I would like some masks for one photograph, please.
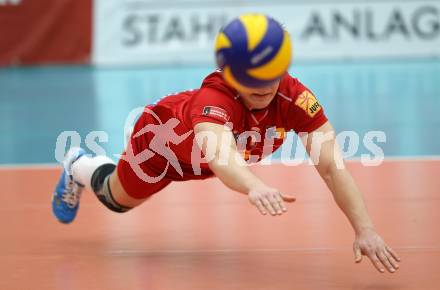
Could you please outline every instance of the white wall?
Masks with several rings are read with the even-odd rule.
[[[440,57],[440,1],[359,1],[226,1],[156,0],[95,0],[93,61],[98,65],[130,64],[210,64],[214,63],[213,42],[217,31],[229,20],[243,12],[261,12],[272,16],[284,24],[293,37],[294,59],[301,61],[383,58],[424,57]]]

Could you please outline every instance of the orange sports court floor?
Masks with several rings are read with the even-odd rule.
[[[348,162],[350,169],[364,193],[369,209],[378,231],[403,259],[396,274],[379,274],[365,257],[361,264],[355,264],[352,249],[354,235],[349,223],[333,201],[330,193],[313,168],[309,166],[288,167],[280,165],[253,167],[267,183],[297,197],[296,203],[288,205],[288,213],[280,217],[261,216],[245,197],[229,191],[217,179],[172,184],[143,205],[128,213],[119,216],[103,207],[90,192],[84,193],[77,219],[70,225],[59,224],[51,213],[51,196],[59,174],[59,167],[38,165],[56,162],[54,152],[59,135],[66,131],[76,131],[82,144],[90,133],[99,131],[107,133],[99,142],[109,156],[123,151],[123,125],[131,110],[153,103],[159,98],[170,93],[199,87],[202,80],[213,68],[208,66],[140,68],[100,68],[88,66],[16,67],[0,69],[0,290],[144,290],[284,290],[342,290],[346,289],[375,290],[440,290],[440,86],[440,59],[406,59],[301,64],[295,62],[290,72],[311,89],[319,99],[337,132],[353,131],[362,136],[371,131],[384,131],[387,141],[380,144],[387,160],[379,167],[364,167],[355,161]],[[365,153],[364,145],[355,157]]]
[[[276,289],[315,289],[322,290],[365,289],[433,290],[440,289],[440,180],[436,173],[440,172],[440,160],[432,159],[386,161],[378,167],[364,167],[358,162],[349,162],[349,167],[364,193],[369,209],[377,228],[387,243],[396,250],[402,259],[399,270],[394,274],[378,273],[365,256],[361,264],[355,264],[351,248],[354,236],[351,228],[312,166],[303,165],[294,167],[279,165],[252,167],[270,184],[297,197],[297,202],[288,205],[288,213],[280,217],[262,216],[248,202],[246,197],[228,190],[217,179],[174,183],[131,212],[122,215],[111,212],[102,206],[90,192],[84,192],[78,218],[70,225],[59,224],[52,215],[50,203],[52,192],[60,170],[54,167],[4,167],[0,169],[1,196],[0,227],[0,290],[43,289],[149,289],[153,290]]]

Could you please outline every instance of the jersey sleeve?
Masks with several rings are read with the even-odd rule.
[[[290,105],[289,112],[288,125],[289,129],[293,129],[297,133],[303,132],[308,133],[312,132],[320,127],[328,121],[328,120],[321,105],[313,93],[296,79],[291,79],[294,83],[294,97]]]
[[[206,87],[200,89],[193,97],[189,105],[189,118],[191,121],[193,127],[197,124],[203,122],[208,122],[223,125],[229,122],[235,123],[237,110],[236,105],[236,101],[226,93],[220,90],[213,88]]]

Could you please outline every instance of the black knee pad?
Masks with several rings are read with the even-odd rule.
[[[107,176],[111,175],[114,171],[117,165],[109,163],[108,164],[104,164],[97,168],[94,172],[91,179],[91,186],[94,192],[99,192],[102,188],[105,180]]]
[[[109,182],[110,176],[114,171],[116,167],[114,164],[104,164],[96,169],[92,176],[91,185],[93,190],[99,201],[109,209],[113,211],[118,213],[122,213],[126,212],[132,208],[125,207],[119,204],[114,200],[110,187]]]

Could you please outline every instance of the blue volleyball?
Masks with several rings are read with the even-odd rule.
[[[215,47],[217,65],[222,71],[225,80],[232,86],[239,90],[243,91],[268,86],[282,77],[287,70],[290,64],[292,53],[291,41],[289,35],[277,21],[270,17],[260,14],[244,14],[228,23],[219,33],[216,38]]]

